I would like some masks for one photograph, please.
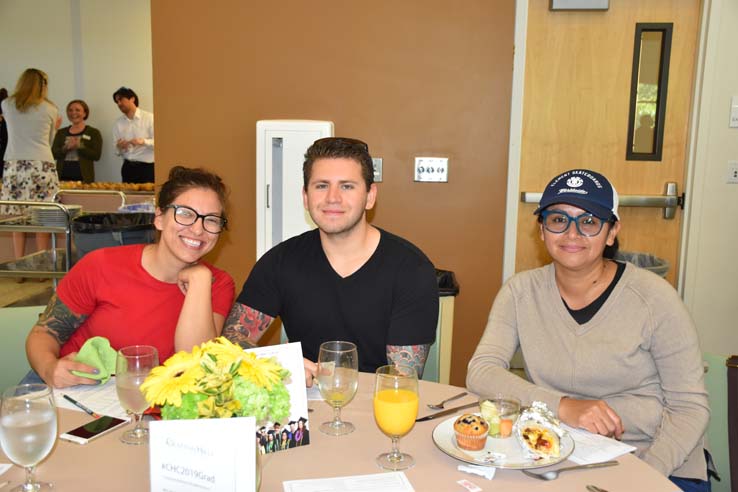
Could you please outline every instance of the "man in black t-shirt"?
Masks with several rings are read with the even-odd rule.
[[[413,365],[421,376],[430,345],[434,342],[438,313],[438,293],[434,267],[428,258],[410,242],[373,226],[366,221],[366,212],[374,206],[378,189],[373,182],[373,168],[367,145],[355,139],[330,137],[318,140],[308,149],[303,167],[303,203],[318,228],[285,241],[270,250],[255,265],[225,323],[223,336],[246,347],[255,346],[273,319],[279,316],[290,341],[301,341],[305,359],[306,383],[311,386],[320,344],[332,340],[350,341],[357,345],[360,371],[374,372],[377,367],[390,363]]]

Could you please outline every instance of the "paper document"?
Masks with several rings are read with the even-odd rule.
[[[562,427],[569,432],[575,443],[574,451],[569,459],[578,464],[587,464],[601,462],[615,459],[619,456],[635,451],[637,448],[608,437],[592,433],[582,429],[576,429],[563,424]]]
[[[115,382],[115,378],[111,377],[104,385],[80,385],[58,389],[54,388],[54,396],[57,407],[78,411],[84,411],[67,400],[63,397],[64,393],[100,415],[106,415],[120,418],[128,420],[129,418],[126,412],[121,406],[118,399]]]
[[[287,481],[283,482],[283,488],[284,492],[374,492],[378,491],[387,492],[414,492],[413,488],[403,472],[391,472],[366,475],[331,478]]]

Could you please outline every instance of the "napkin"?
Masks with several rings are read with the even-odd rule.
[[[98,380],[103,384],[107,382],[115,371],[116,357],[117,353],[110,345],[109,340],[103,337],[92,337],[86,341],[79,351],[74,360],[97,368],[99,372],[98,374],[83,372],[74,370],[70,371],[77,376]]]
[[[493,479],[496,471],[495,467],[484,466],[470,465],[458,465],[458,470],[464,472],[473,474],[481,476],[489,480]]]

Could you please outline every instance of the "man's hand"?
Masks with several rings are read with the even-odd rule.
[[[116,143],[116,147],[121,151],[125,151],[129,146],[130,145],[130,141],[123,139],[118,139]]]
[[[47,383],[56,388],[60,388],[82,384],[91,385],[99,384],[98,380],[77,376],[71,373],[72,370],[96,374],[99,372],[97,368],[73,360],[77,353],[75,352],[69,354],[62,358],[57,360],[55,364],[49,368],[48,374],[40,375]]]
[[[559,416],[561,420],[572,427],[585,429],[591,432],[618,439],[620,439],[624,432],[624,428],[621,420],[618,414],[606,403],[601,400],[581,400],[565,397],[561,399],[559,406]]]
[[[145,140],[142,138],[134,138],[129,141],[130,144],[136,146],[140,146],[145,144]]]
[[[317,376],[317,364],[305,358],[304,359],[304,365],[305,379],[306,387],[312,387],[313,383],[313,379]]]

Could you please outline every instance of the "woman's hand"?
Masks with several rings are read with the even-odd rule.
[[[185,296],[192,285],[212,286],[213,279],[211,270],[204,265],[199,263],[197,264],[191,265],[181,270],[178,274],[177,285]]]
[[[305,379],[306,387],[312,387],[313,383],[313,379],[317,376],[317,363],[313,362],[308,359],[304,358],[304,365]]]
[[[46,373],[41,375],[44,380],[50,385],[56,388],[60,388],[82,384],[91,385],[99,384],[98,380],[77,376],[71,373],[72,370],[88,373],[96,374],[99,372],[97,368],[74,360],[78,352],[74,352],[69,354],[62,358],[58,359],[53,365],[49,367]]]
[[[572,427],[585,429],[591,432],[620,439],[624,432],[624,428],[621,420],[618,414],[606,403],[601,400],[581,400],[565,397],[560,400],[558,415],[561,420]]]

